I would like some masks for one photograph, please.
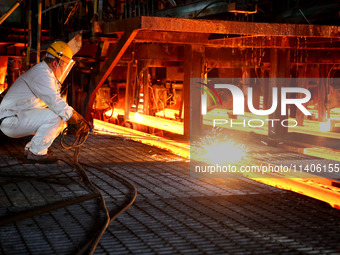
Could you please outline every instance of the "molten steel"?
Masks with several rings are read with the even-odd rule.
[[[188,143],[182,142],[177,142],[174,140],[168,140],[164,138],[152,135],[139,131],[127,128],[109,123],[95,119],[94,124],[96,131],[100,133],[107,133],[128,138],[148,145],[153,146],[170,151],[175,154],[187,159],[191,158],[190,157],[190,147]]]

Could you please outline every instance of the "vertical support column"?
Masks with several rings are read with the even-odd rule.
[[[261,73],[261,77],[263,81],[263,89],[262,93],[263,99],[263,109],[268,109],[270,108],[269,103],[269,96],[271,92],[270,90],[269,92],[269,80],[267,79],[269,76],[268,67],[266,67]]]
[[[185,51],[184,76],[184,136],[189,137],[189,135],[192,136],[200,135],[202,127],[201,102],[201,91],[198,89],[190,89],[190,78],[203,78],[203,48],[199,46],[186,46]]]
[[[184,136],[187,138],[191,137],[190,136],[190,83],[191,71],[192,53],[192,49],[190,45],[186,45],[185,47],[184,58],[184,71],[183,92],[183,100],[184,104],[183,108],[184,114],[183,112],[184,118]]]
[[[249,86],[253,88],[253,105],[256,109],[260,109],[260,100],[262,89],[262,83],[256,79],[252,79],[253,82]],[[255,72],[258,70],[251,69],[251,71],[253,71],[250,76],[252,77],[256,77],[256,76]]]
[[[38,26],[37,31],[38,29],[37,38],[37,58],[36,62],[39,63],[40,61],[40,56],[41,40],[41,27],[42,11],[42,0],[39,0],[38,5],[38,20],[37,24]]]
[[[7,88],[7,84],[5,84],[5,80],[7,71],[8,61],[8,56],[0,56],[0,94]]]
[[[99,88],[97,90],[96,88],[95,75],[99,72],[100,68],[100,58],[102,54],[103,44],[103,42],[99,42],[101,43],[98,43],[95,55],[95,59],[97,60],[92,73],[91,78],[88,85],[88,92],[85,99],[84,104],[84,108],[80,109],[82,110],[81,112],[82,116],[86,116],[86,119],[89,121],[92,117],[93,107],[94,101],[95,103],[96,94]],[[91,103],[90,101],[92,96],[93,100]]]
[[[250,87],[251,86],[250,81],[250,68],[242,68],[242,83],[243,85],[242,88],[243,93],[245,96],[246,99],[248,97],[248,87]],[[247,101],[248,100],[245,100],[244,104],[244,108],[246,112],[249,112]],[[254,106],[257,110],[258,109],[255,105],[255,103],[254,102]],[[253,94],[253,101],[255,97]]]
[[[271,49],[270,52],[270,65],[269,78],[278,78],[278,49]],[[268,95],[267,93],[268,98],[267,102],[268,106],[272,106],[273,100],[277,100],[272,96],[272,91],[274,87],[278,87],[278,83],[277,85],[273,80],[269,80],[268,85],[268,91],[267,89]],[[268,124],[268,136],[271,137],[276,136],[278,133],[279,128],[277,126],[281,124],[270,122]],[[276,111],[273,114],[269,115],[269,119],[281,119],[280,113],[281,109],[280,104],[281,106],[281,101],[278,97],[278,103],[277,101],[278,106]],[[280,94],[280,88],[278,88],[278,94]]]
[[[298,69],[298,73],[297,77],[299,80],[302,79],[303,83],[299,82],[298,81],[297,86],[299,86],[303,88],[307,88],[306,80],[307,74],[307,64],[306,64],[302,66],[302,68],[297,67]],[[298,126],[303,126],[305,116],[301,111],[296,109],[296,120],[298,124]],[[300,98],[303,96],[300,94],[298,96]]]
[[[98,21],[101,22],[103,21],[103,17],[104,1],[102,0],[97,0],[98,2]]]
[[[201,112],[201,90],[197,89],[192,89],[191,92],[192,92],[190,96],[192,102],[192,106],[190,116],[191,116],[190,120],[191,124],[191,135],[192,135],[196,136],[201,134],[203,126],[203,118]],[[204,71],[203,58],[204,49],[203,47],[198,45],[194,45],[193,47],[192,45],[192,69],[191,78],[203,78],[203,69]]]
[[[101,22],[102,22],[103,14],[103,0],[94,0],[94,12],[95,20]]]
[[[143,92],[144,96],[143,107],[144,108],[143,110],[144,114],[149,115],[150,111],[150,107],[149,103],[150,101],[149,94],[148,73],[149,73],[148,69],[148,65],[146,62],[143,66]]]
[[[37,1],[31,0],[29,0],[29,7],[31,14],[31,36],[32,34],[31,41],[31,45],[34,49],[37,45],[37,36],[36,36],[38,33],[37,29],[38,27],[38,21],[37,17],[38,13],[38,6]]]
[[[32,41],[32,9],[30,8],[31,6],[31,1],[26,2],[28,3],[25,2],[25,7],[29,10],[26,10],[28,19],[28,27],[27,34],[26,59],[26,69],[27,71],[30,67],[30,57]]]
[[[124,112],[125,120],[127,120],[129,119],[129,115],[131,102],[131,95],[132,73],[133,65],[134,61],[132,57],[132,60],[128,63],[127,74],[126,84],[125,97],[125,105]]]
[[[84,23],[83,19],[84,18],[83,15],[84,17],[83,11],[83,5],[82,1],[79,2],[78,13],[78,18],[77,23],[78,21],[77,28],[78,30],[82,30],[80,29],[82,26],[83,21]]]
[[[288,133],[288,127],[281,126],[281,121],[285,119],[288,116],[281,116],[281,87],[287,86],[286,84],[275,82],[275,80],[270,80],[269,85],[269,104],[270,106],[275,98],[272,98],[272,88],[277,87],[278,89],[277,108],[275,112],[268,117],[271,119],[276,119],[276,121],[270,122],[268,124],[268,137],[281,137]],[[289,61],[290,57],[289,50],[283,49],[271,49],[270,62],[270,69],[269,78],[288,78],[290,71],[290,63]]]
[[[141,85],[143,81],[142,79],[143,69],[143,62],[142,60],[138,60],[137,62],[136,73],[136,80],[134,88],[133,97],[133,103],[136,107],[135,108],[135,112],[138,112],[141,99],[140,97],[141,95]],[[144,104],[144,90],[143,92],[143,97],[142,99]]]
[[[326,82],[327,72],[327,65],[323,64],[321,65],[319,65],[319,79],[318,96],[319,94],[318,101],[318,120],[321,122],[325,122],[327,118],[327,111],[326,107],[327,99],[327,90],[326,86],[327,86]]]

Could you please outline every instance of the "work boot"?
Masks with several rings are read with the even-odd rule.
[[[36,155],[32,153],[32,152],[28,150],[27,152],[27,156],[26,157],[28,161],[31,161],[37,163],[42,163],[47,164],[52,163],[56,163],[60,160],[56,158],[55,158],[51,152],[49,152],[45,155]]]

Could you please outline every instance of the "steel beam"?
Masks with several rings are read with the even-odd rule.
[[[227,35],[219,35],[223,38],[215,39],[210,39],[208,34],[183,33],[179,32],[167,32],[159,31],[155,32],[150,30],[143,30],[138,33],[135,39],[135,43],[162,43],[199,45],[203,45],[208,47],[225,48],[250,48],[254,49],[261,48],[261,49],[268,48],[282,48],[302,50],[306,49],[311,50],[325,50],[338,51],[340,47],[340,40],[333,38],[291,37],[287,38],[279,36],[248,36],[230,37]],[[282,40],[288,40],[288,43],[282,46]]]
[[[283,49],[271,49],[270,56],[270,67],[269,78],[288,78],[290,71],[290,54],[289,50]],[[268,125],[268,136],[272,138],[282,137],[288,133],[288,127],[277,124],[289,117],[285,115],[281,115],[281,97],[277,97],[277,108],[275,112],[269,115],[269,119],[276,119],[280,120],[272,125]],[[284,84],[280,83],[277,83],[275,79],[270,79],[268,84],[269,88],[268,99],[270,105],[276,100],[273,96],[272,91],[274,87],[278,87],[278,95],[282,94],[281,93],[281,87],[286,87],[286,80],[283,81]]]
[[[103,34],[108,34],[119,33],[123,32],[136,30],[141,28],[141,18],[143,17],[134,17],[136,18],[125,19],[112,22],[109,22],[99,23],[102,29]]]
[[[339,38],[340,34],[340,26],[320,25],[290,24],[246,22],[215,20],[185,19],[181,18],[154,17],[146,16],[142,16],[136,18],[107,23],[102,23],[102,29],[105,34],[115,33],[127,31],[131,26],[142,30],[146,30],[162,32],[171,32],[194,33],[198,34],[202,33],[211,34],[229,34],[247,36],[277,36],[300,37],[318,37]]]
[[[154,17],[146,17],[144,15],[141,19],[141,29],[157,31],[185,32],[192,33],[204,33],[244,35],[263,36],[271,36],[316,37],[338,38],[340,35],[340,26],[324,26],[316,25],[294,24],[261,23],[251,22],[224,21],[220,20],[206,20],[184,19],[176,18]]]
[[[328,100],[327,99],[327,85],[325,79],[323,78],[328,76],[327,75],[329,71],[330,68],[326,65],[320,65],[319,68],[319,76],[320,78],[318,86],[318,121],[323,122],[325,122],[327,119],[327,104],[329,104]]]
[[[171,60],[172,61],[184,61],[184,47],[182,46],[176,46],[169,44],[136,44],[138,45],[134,45],[135,57],[135,59],[144,60],[158,60],[167,61]]]

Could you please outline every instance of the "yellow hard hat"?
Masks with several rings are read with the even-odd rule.
[[[72,60],[73,54],[71,47],[66,43],[62,41],[56,41],[52,43],[47,50],[47,52],[55,57],[56,57],[67,63],[68,63]]]

